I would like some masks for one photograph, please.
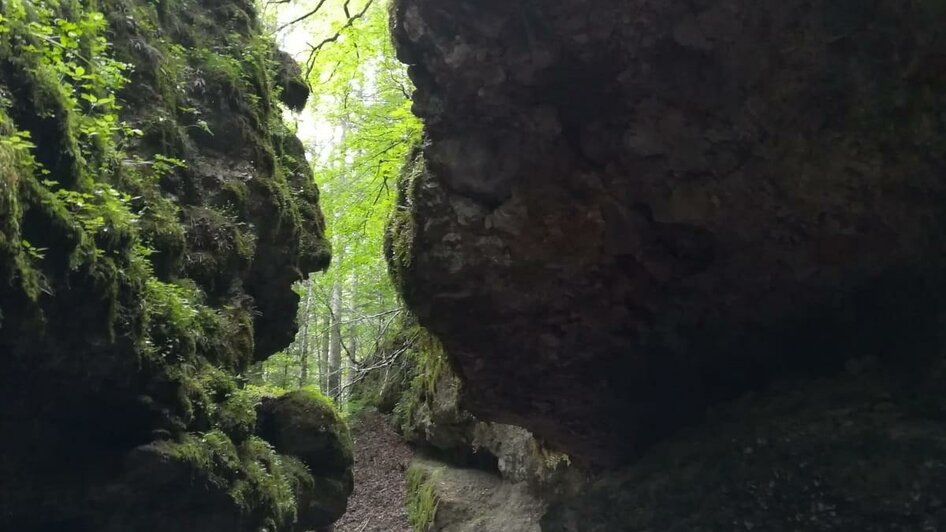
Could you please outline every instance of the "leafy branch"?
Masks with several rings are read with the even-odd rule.
[[[306,62],[306,77],[310,76],[316,64],[315,60],[322,48],[331,43],[338,41],[346,30],[350,28],[360,19],[362,19],[373,4],[375,0],[368,0],[360,12],[353,15],[350,14],[349,7],[351,0],[346,0],[344,4],[344,10],[347,20],[343,26],[333,35],[323,40],[316,45],[310,45],[309,57]]]

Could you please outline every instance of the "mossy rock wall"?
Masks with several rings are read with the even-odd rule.
[[[144,0],[11,0],[0,3],[0,405],[0,530],[304,530],[326,523],[307,522],[299,507],[305,488],[318,481],[309,471],[318,466],[279,452],[256,433],[258,394],[243,388],[234,376],[291,341],[297,298],[289,287],[305,273],[326,268],[331,258],[317,196],[301,143],[283,123],[277,101],[291,72],[258,22],[254,4],[248,1]],[[292,102],[298,108],[303,84],[294,79]],[[323,521],[338,518],[337,506]]]
[[[461,403],[463,385],[451,366],[439,340],[417,323],[415,318],[408,313],[402,320],[399,331],[376,354],[377,365],[383,367],[371,371],[353,387],[352,400],[361,407],[375,407],[384,414],[391,414],[391,420],[404,439],[414,445],[420,453],[459,467],[477,467],[496,473],[509,482],[524,482],[544,491],[555,491],[571,473],[569,456],[549,450],[528,431],[520,427],[477,420]],[[381,360],[392,360],[391,365],[380,364]]]
[[[491,531],[516,532],[540,532],[539,519],[543,512],[544,503],[531,492],[525,484],[511,484],[492,474],[480,470],[452,467],[442,463],[425,459],[415,459],[407,471],[407,507],[410,525],[415,532],[468,532]]]

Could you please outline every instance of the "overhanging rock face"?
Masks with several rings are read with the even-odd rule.
[[[707,405],[787,376],[831,373],[853,357],[879,356],[898,368],[923,366],[903,339],[924,340],[941,304],[946,211],[946,6],[935,1],[724,0],[720,1],[562,0],[543,2],[400,0],[395,7],[394,38],[417,86],[414,111],[426,121],[427,138],[406,175],[389,242],[392,270],[422,324],[441,337],[465,382],[466,405],[481,418],[519,424],[577,456],[595,462],[618,462],[700,415]]]

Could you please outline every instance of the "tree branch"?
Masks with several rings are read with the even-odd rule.
[[[281,31],[289,26],[293,25],[306,19],[316,14],[323,6],[327,0],[320,0],[316,7],[310,11],[303,15],[293,20],[278,27],[276,31]]]
[[[364,16],[375,0],[368,0],[361,11],[351,16],[348,9],[350,0],[347,0],[344,7],[347,18],[346,22],[334,35],[323,40],[317,45],[310,45],[310,51],[309,56],[306,62],[307,67],[306,72],[306,78],[309,78],[315,65],[315,59],[323,47],[338,40],[348,28],[352,27],[356,21],[364,17]],[[326,0],[321,0],[320,5]]]

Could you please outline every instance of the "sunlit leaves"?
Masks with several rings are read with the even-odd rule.
[[[294,47],[301,60],[312,59],[308,82],[313,90],[309,105],[298,131],[307,144],[321,194],[320,201],[333,247],[333,265],[326,274],[313,277],[310,292],[315,302],[313,316],[299,318],[313,320],[311,329],[319,336],[327,331],[332,287],[336,284],[342,295],[341,323],[344,347],[348,355],[362,360],[373,353],[382,338],[395,332],[387,327],[400,302],[388,275],[382,248],[384,229],[395,199],[395,183],[407,154],[420,135],[420,123],[410,112],[412,87],[403,64],[397,61],[389,34],[387,2],[377,1],[370,4],[363,0],[311,0],[293,3],[294,12],[278,17],[285,22],[318,8],[317,13],[299,25],[289,28],[288,41],[301,40],[310,46],[318,46],[341,31],[339,37],[319,48],[317,54],[310,54],[311,49]],[[348,26],[349,21],[366,7],[364,16]],[[285,353],[294,354],[298,343]]]

